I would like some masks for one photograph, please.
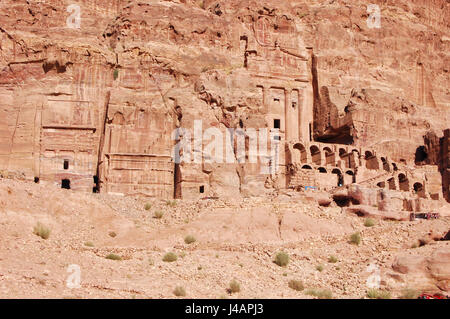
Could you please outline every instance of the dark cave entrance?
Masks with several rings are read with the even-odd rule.
[[[69,184],[71,184],[69,179],[63,179],[61,183],[61,188],[64,189],[71,189],[71,185]]]
[[[421,146],[417,148],[415,154],[415,164],[417,165],[423,162],[428,159],[428,154],[427,154],[425,146]]]

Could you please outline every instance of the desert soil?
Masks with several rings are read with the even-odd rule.
[[[429,232],[444,233],[450,229],[450,217],[443,217],[437,220],[395,221],[376,220],[374,227],[364,227],[364,218],[344,213],[341,207],[319,207],[315,201],[301,193],[251,199],[183,201],[169,202],[152,199],[81,193],[60,189],[52,185],[43,185],[0,178],[0,298],[176,298],[173,291],[178,285],[185,289],[187,298],[316,298],[307,294],[308,289],[317,288],[330,290],[335,298],[365,298],[368,290],[367,281],[371,274],[368,268],[372,263],[380,269],[381,289],[389,291],[393,298],[401,297],[405,288],[420,289],[392,269],[393,262],[398,254],[429,255],[438,249],[450,249],[449,241],[433,241],[422,247],[412,248],[415,242]],[[81,272],[81,287],[68,289],[67,281],[71,273],[69,265],[79,265]],[[280,267],[272,261],[279,250],[289,253],[290,261],[286,267]],[[48,240],[34,234],[34,228],[38,222],[51,230]],[[288,288],[288,282],[293,279],[303,281],[305,288],[302,292]],[[233,294],[226,292],[232,279],[239,281],[241,291]],[[350,244],[349,239],[354,232],[361,232],[361,245]],[[164,262],[163,255],[173,251],[179,258],[174,262]],[[197,241],[189,245],[183,241],[187,235],[193,235]],[[104,257],[112,253],[119,255],[123,260],[111,260]],[[159,219],[154,217],[156,212],[163,212],[163,217]],[[338,259],[336,263],[328,262],[331,255]]]

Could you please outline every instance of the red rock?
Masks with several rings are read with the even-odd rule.
[[[450,247],[439,247],[427,256],[411,255],[405,255],[405,254],[398,256],[392,266],[394,270],[403,274],[406,274],[405,281],[427,289],[431,289],[432,290],[438,288],[443,291],[449,292],[450,272]]]
[[[402,255],[396,258],[396,260],[392,266],[394,270],[403,274],[414,273],[421,273],[426,271],[427,262],[426,258],[420,256],[408,255]]]
[[[124,1],[80,1],[81,28],[68,28],[67,20],[71,14],[63,1],[49,0],[33,3],[23,0],[3,0],[1,4],[0,63],[0,169],[25,175],[25,179],[54,184],[75,190],[169,198],[197,199],[207,196],[231,197],[264,196],[272,191],[313,187],[327,192],[341,185],[359,184],[361,188],[351,188],[349,195],[353,205],[378,205],[379,211],[423,211],[442,207],[444,197],[449,201],[449,119],[448,28],[449,5],[443,0],[409,2],[405,0],[383,5],[383,27],[374,30],[367,23],[367,3],[363,1],[335,2],[327,4],[284,1],[203,1],[201,7],[193,1],[170,1],[143,3]],[[171,158],[175,141],[170,138],[173,130],[179,127],[193,130],[195,120],[203,120],[204,129],[209,128],[280,129],[279,172],[268,172],[262,158],[256,164],[218,163],[185,163],[177,166]],[[203,155],[207,141],[196,146],[194,154]],[[428,154],[426,161],[415,157],[421,150]]]

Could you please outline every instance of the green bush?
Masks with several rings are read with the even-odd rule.
[[[329,257],[328,260],[329,263],[334,263],[338,262],[338,258],[332,255],[332,256]]]
[[[286,267],[289,262],[289,255],[285,252],[281,251],[277,253],[275,257],[274,263],[281,267]]]
[[[114,260],[118,260],[118,261],[122,260],[122,257],[118,255],[112,253],[108,255],[107,254],[106,259]]]
[[[186,292],[184,288],[180,286],[179,286],[175,288],[173,292],[175,296],[182,297],[186,296]]]
[[[230,283],[229,288],[229,292],[231,293],[235,293],[240,292],[241,288],[240,289],[240,285],[236,280],[232,280]]]
[[[85,241],[85,246],[90,247],[94,247],[94,244],[90,241],[86,242]]]
[[[167,206],[174,207],[177,205],[177,201],[175,200],[167,200],[166,203]]]
[[[391,295],[390,292],[376,289],[371,289],[367,291],[367,297],[371,299],[391,299]]]
[[[49,238],[51,231],[49,228],[39,222],[34,226],[33,231],[33,233],[38,236],[45,240]]]
[[[302,281],[296,280],[290,280],[288,284],[289,288],[290,288],[297,291],[303,291],[304,289],[304,285]]]
[[[189,235],[185,237],[184,240],[186,244],[191,244],[195,242],[196,242],[196,240],[194,236],[190,235]]]
[[[144,207],[144,209],[148,211],[149,210],[151,209],[152,205],[150,203],[146,203]]]
[[[361,242],[361,234],[358,232],[355,233],[350,236],[350,241],[352,244],[359,245]]]
[[[156,219],[161,219],[163,217],[164,213],[161,211],[156,211],[155,213],[154,211],[154,216],[152,216]]]
[[[113,231],[112,230],[109,234],[109,236],[113,238],[117,236],[117,234]]]
[[[308,295],[314,296],[320,299],[332,299],[332,292],[328,290],[324,289],[308,289],[306,292],[307,296]]]
[[[166,262],[173,262],[177,260],[178,258],[176,254],[172,252],[168,252],[170,253],[165,254],[163,258],[163,261]]]
[[[116,80],[118,78],[119,74],[119,69],[115,69],[114,72],[113,77],[114,75],[114,80]]]
[[[324,270],[324,266],[322,265],[318,265],[317,267],[316,265],[316,270],[320,272],[322,272]]]
[[[367,218],[366,220],[365,218],[364,226],[367,227],[373,227],[375,225],[375,221],[373,219],[369,218]]]

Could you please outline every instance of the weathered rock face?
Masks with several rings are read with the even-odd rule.
[[[450,129],[446,129],[444,133],[444,137],[440,141],[440,170],[442,177],[442,185],[444,196],[449,203],[450,201]]]
[[[428,131],[441,132],[448,128],[449,108],[449,27],[450,5],[445,0],[380,2],[382,28],[368,28],[367,4],[362,1],[319,1],[312,4],[305,1],[125,1],[79,1],[80,25],[75,29],[77,10],[64,0],[44,0],[37,2],[3,0],[0,7],[0,169],[23,172],[28,178],[81,190],[162,197],[251,196],[289,187],[315,186],[324,190],[353,183],[411,193],[425,199],[448,197],[448,159],[414,168],[416,151],[424,142],[423,137]],[[177,127],[192,132],[200,119],[203,131],[214,128],[223,132],[231,128],[245,130],[246,159],[252,155],[250,129],[260,133],[266,128],[274,130],[280,138],[279,158],[275,162],[260,155],[256,163],[238,163],[237,142],[226,139],[223,148],[230,147],[232,161],[207,163],[209,138],[196,142],[194,134],[182,133],[179,138],[191,142],[192,160],[200,155],[201,161],[174,163],[172,153],[178,138],[172,134]],[[449,145],[444,136],[441,149]]]
[[[450,290],[450,250],[447,246],[442,248],[436,249],[428,256],[409,255],[405,254],[398,256],[392,266],[393,269],[397,272],[405,275],[407,282],[421,288],[425,291],[427,290],[434,291],[439,290],[448,293]]]

